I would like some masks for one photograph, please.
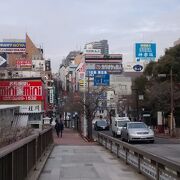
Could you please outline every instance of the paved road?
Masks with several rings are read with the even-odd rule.
[[[165,158],[175,162],[180,163],[180,158],[179,154],[180,150],[180,139],[170,138],[161,138],[157,137],[155,138],[155,142],[154,144],[142,143],[134,143],[131,145],[135,146],[140,149],[153,154],[157,155],[157,156]],[[102,133],[104,133],[108,135],[112,136],[111,132],[109,131],[102,131]],[[97,133],[99,132],[95,132],[93,131],[95,139],[97,137]],[[120,138],[119,139],[120,141]]]
[[[155,137],[155,141],[154,144],[180,144],[180,139],[170,138],[165,138]],[[112,136],[112,135],[111,131],[101,131],[102,133],[104,133],[108,135]],[[95,140],[97,137],[97,135],[99,131],[94,131],[93,129],[93,133]],[[138,144],[142,144],[143,145],[144,144],[145,145],[148,143],[142,143],[138,142]],[[118,137],[116,138],[120,140],[120,137]]]

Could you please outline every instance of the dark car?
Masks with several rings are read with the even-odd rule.
[[[94,125],[94,130],[109,130],[109,125],[107,121],[105,120],[97,120]]]

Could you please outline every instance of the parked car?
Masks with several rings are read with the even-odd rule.
[[[126,140],[127,142],[140,141],[147,141],[153,143],[154,143],[154,131],[147,126],[144,122],[127,122],[123,127],[121,131],[121,138],[122,140]]]
[[[107,121],[105,120],[97,120],[94,125],[94,130],[109,130],[109,125]]]

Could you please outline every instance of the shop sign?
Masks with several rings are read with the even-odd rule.
[[[20,108],[20,113],[37,113],[43,111],[41,109],[41,105],[36,104],[32,104],[30,105],[21,105]]]
[[[20,59],[16,60],[16,67],[19,68],[32,68],[32,61],[31,60],[23,59]]]
[[[23,80],[19,81],[8,80],[6,81],[0,81],[0,101],[33,101],[31,100],[37,101],[41,101],[44,99],[43,96],[43,85],[42,81],[27,81]]]

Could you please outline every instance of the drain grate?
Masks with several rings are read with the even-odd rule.
[[[51,172],[51,170],[45,170],[41,173],[46,174],[50,174]]]

